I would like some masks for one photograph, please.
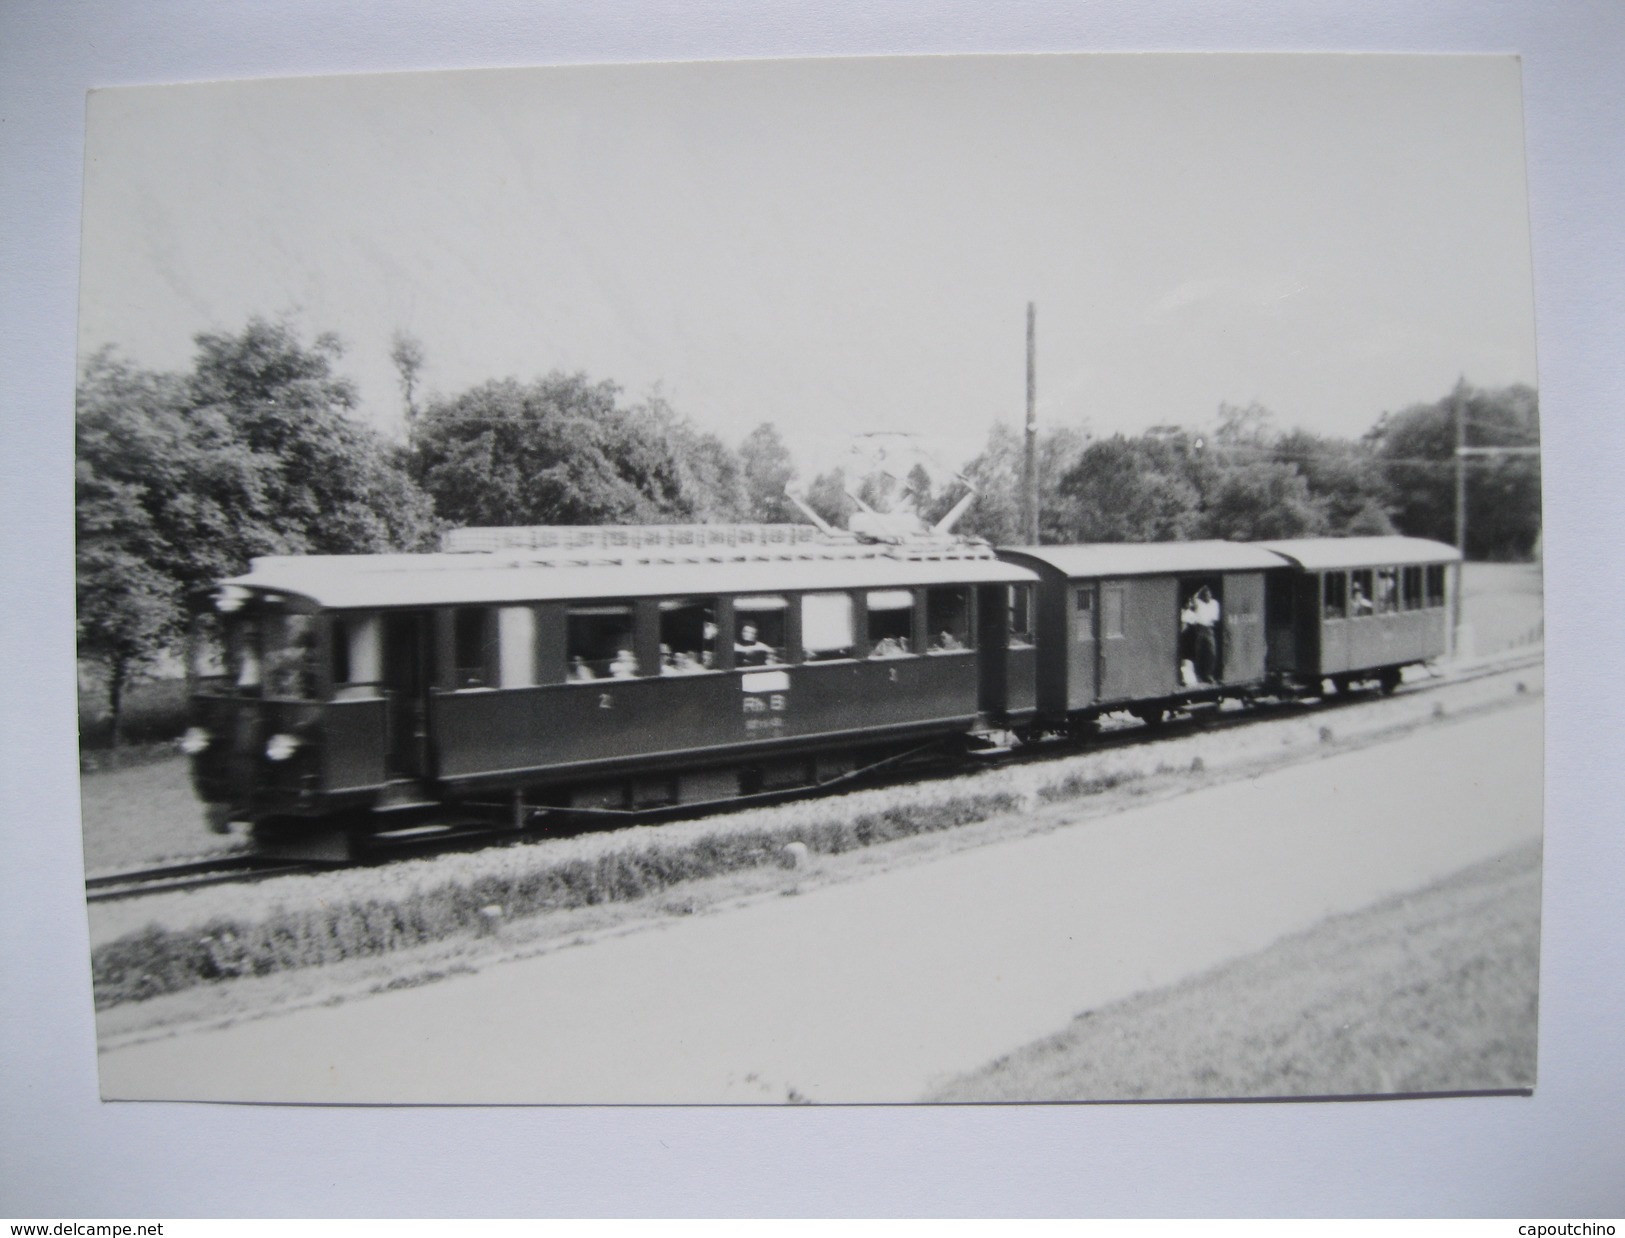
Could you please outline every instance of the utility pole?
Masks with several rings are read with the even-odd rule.
[[[1039,542],[1039,492],[1037,450],[1036,385],[1035,303],[1029,302],[1027,306],[1025,451],[1022,512],[1022,531],[1027,544],[1036,546]]]
[[[1455,426],[1455,490],[1456,546],[1461,557],[1457,570],[1452,602],[1452,616],[1450,646],[1452,655],[1456,655],[1462,620],[1462,588],[1466,554],[1467,520],[1465,392],[1465,375],[1459,377],[1452,398]]]

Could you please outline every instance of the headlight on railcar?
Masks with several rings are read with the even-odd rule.
[[[206,750],[212,741],[212,737],[206,729],[198,726],[191,726],[181,737],[179,745],[183,753],[190,756],[199,754]]]
[[[268,759],[279,762],[288,760],[301,745],[300,738],[286,733],[277,733],[267,743],[265,752]]]

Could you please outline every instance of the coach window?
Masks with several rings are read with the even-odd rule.
[[[1077,589],[1075,596],[1075,623],[1074,638],[1077,643],[1086,643],[1095,640],[1095,592],[1092,586],[1082,586]]]
[[[341,616],[335,619],[333,625],[332,647],[334,695],[336,699],[355,699],[373,696],[381,679],[381,620],[377,614]]]
[[[495,686],[497,646],[493,610],[483,607],[458,607],[453,610],[453,686],[459,690],[487,689]]]
[[[269,616],[264,626],[264,672],[267,695],[274,698],[308,700],[315,697],[317,636],[315,615],[283,613]]]
[[[1350,572],[1349,613],[1351,617],[1358,618],[1373,613],[1375,608],[1372,570],[1367,569]]]
[[[568,680],[587,681],[606,678],[625,678],[635,676],[638,669],[633,640],[633,611],[629,605],[573,606],[567,612],[566,652]]]
[[[716,663],[716,641],[718,633],[715,602],[710,599],[677,599],[659,602],[660,674],[675,675],[699,673],[713,669]]]
[[[194,615],[188,629],[187,652],[187,667],[194,689],[218,691],[229,687],[226,654],[226,637],[221,617],[212,611],[205,611]]]
[[[934,653],[960,651],[970,648],[972,644],[969,609],[969,590],[963,587],[936,587],[926,591],[926,614],[929,651]]]
[[[911,590],[875,590],[867,593],[869,656],[875,658],[902,657],[915,652],[912,647],[913,619],[915,600]]]
[[[1339,620],[1346,617],[1347,580],[1342,572],[1328,572],[1323,579],[1323,617],[1328,620]]]
[[[262,668],[260,652],[260,625],[257,619],[249,617],[234,617],[228,620],[226,638],[226,659],[228,680],[238,692],[259,692],[262,680]]]
[[[1025,584],[1008,586],[1008,644],[1010,648],[1029,647],[1034,644],[1032,586]]]
[[[1443,565],[1429,565],[1426,570],[1426,605],[1431,608],[1442,607],[1445,603],[1445,569]]]
[[[854,655],[855,638],[852,596],[844,592],[808,593],[801,598],[802,642],[806,660],[826,660],[849,659]]]
[[[1403,569],[1402,578],[1402,605],[1404,610],[1414,610],[1423,607],[1423,569],[1419,566],[1408,566]]]
[[[1392,613],[1399,610],[1398,569],[1390,567],[1377,569],[1375,583],[1375,603],[1377,613],[1382,614]]]
[[[1122,586],[1106,587],[1101,590],[1101,634],[1103,639],[1120,639],[1124,637],[1125,590]]]
[[[774,595],[759,595],[736,598],[733,606],[735,618],[734,639],[735,666],[743,667],[778,664],[788,661],[786,612],[789,604],[785,597]]]

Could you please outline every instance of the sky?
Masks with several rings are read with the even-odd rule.
[[[585,67],[310,78],[98,90],[89,101],[80,319],[81,351],[109,344],[146,367],[186,369],[197,331],[238,331],[251,315],[293,314],[307,333],[337,332],[367,419],[398,434],[403,405],[388,350],[398,328],[422,342],[427,390],[448,396],[488,379],[577,371],[618,382],[632,401],[657,392],[693,421],[735,443],[763,420],[777,424],[806,475],[843,460],[856,435],[881,430],[912,434],[929,458],[957,467],[976,453],[999,418],[1019,426],[1024,413],[1026,303],[1036,304],[1038,420],[1102,434],[1211,423],[1221,403],[1263,403],[1282,425],[1358,436],[1383,413],[1444,395],[1460,376],[1479,386],[1537,382],[1518,61],[1512,57],[1205,55],[872,58]]]

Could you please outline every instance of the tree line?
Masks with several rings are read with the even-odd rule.
[[[76,438],[78,639],[81,660],[99,671],[116,735],[128,685],[178,648],[193,600],[258,555],[431,549],[445,527],[476,525],[787,521],[804,519],[785,492],[799,478],[790,451],[770,421],[733,444],[691,422],[657,394],[631,402],[612,381],[556,371],[528,382],[506,379],[421,401],[422,347],[399,334],[392,349],[408,419],[407,442],[388,440],[356,417],[356,387],[339,372],[342,344],[330,333],[307,339],[293,322],[254,318],[238,333],[199,333],[192,368],[183,374],[146,371],[105,348],[85,361],[78,384]],[[1077,427],[1050,427],[1039,442],[1043,541],[1131,541],[1218,537],[1235,539],[1396,532],[1454,541],[1453,454],[1458,413],[1476,446],[1538,443],[1537,397],[1525,386],[1485,391],[1462,384],[1442,399],[1385,416],[1357,441],[1281,430],[1261,407],[1221,407],[1217,429],[1205,437],[1174,428],[1092,440]],[[1539,532],[1539,460],[1524,456],[1475,458],[1468,486],[1470,556],[1527,557]],[[1023,448],[1018,433],[1000,423],[962,475],[977,491],[958,528],[999,545],[1018,542]],[[904,500],[934,521],[965,493],[961,482],[916,468],[905,478],[824,472],[801,485],[802,499],[832,525],[854,507],[848,491],[880,509]]]

